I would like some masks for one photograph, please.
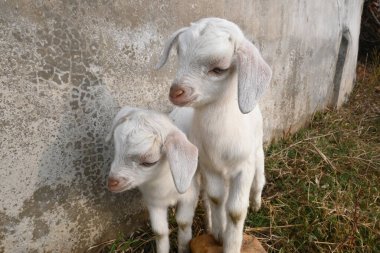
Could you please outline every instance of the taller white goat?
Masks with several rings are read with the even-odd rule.
[[[265,183],[263,141],[263,129],[262,116],[257,101],[269,84],[272,73],[271,69],[262,57],[258,50],[244,35],[237,25],[227,20],[216,18],[205,18],[194,23],[173,33],[166,43],[157,68],[161,68],[165,63],[173,45],[177,44],[178,62],[178,68],[176,77],[171,86],[169,96],[172,103],[176,105],[193,107],[195,111],[189,138],[199,149],[199,167],[206,184],[205,189],[210,203],[211,213],[211,231],[215,238],[223,242],[224,252],[233,253],[240,252],[243,228],[251,193],[251,207],[257,211],[261,205],[261,194]]]

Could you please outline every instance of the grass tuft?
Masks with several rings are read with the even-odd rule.
[[[374,66],[358,65],[358,81],[349,102],[338,111],[334,110],[316,113],[309,126],[290,137],[282,139],[269,147],[266,155],[266,173],[268,182],[264,191],[263,201],[263,208],[257,214],[249,214],[246,223],[246,232],[255,235],[266,245],[269,252],[380,252],[380,93],[380,53],[379,60]]]

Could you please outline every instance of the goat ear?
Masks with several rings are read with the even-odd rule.
[[[164,149],[169,163],[172,175],[177,191],[182,194],[186,192],[190,186],[192,180],[197,168],[198,160],[198,150],[193,144],[189,142],[184,134],[177,129],[169,134],[166,138],[164,145]]]
[[[237,55],[238,63],[238,102],[240,111],[245,114],[251,112],[254,108],[259,98],[263,93],[265,89],[269,84],[272,74],[272,70],[262,57],[258,50],[251,42],[246,39],[245,38],[236,51]]]
[[[134,111],[134,109],[129,107],[124,107],[119,111],[113,120],[112,126],[111,129],[107,135],[104,142],[109,143],[113,137],[113,134],[117,126],[118,126],[127,120],[128,116]]]
[[[160,69],[167,61],[170,51],[172,47],[177,40],[179,35],[180,34],[189,28],[187,27],[183,27],[172,34],[169,39],[165,42],[164,48],[159,60],[159,61],[156,66],[156,69]]]

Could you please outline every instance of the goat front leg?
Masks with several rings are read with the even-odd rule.
[[[192,228],[191,228],[193,220],[195,210],[198,200],[199,191],[195,190],[186,193],[186,198],[182,199],[178,202],[176,213],[176,219],[178,226],[178,253],[190,253],[189,243],[192,237]]]
[[[222,243],[223,241],[223,234],[225,229],[226,221],[225,203],[227,198],[226,193],[226,187],[224,178],[220,175],[210,171],[203,170],[204,177],[206,185],[206,190],[208,201],[207,201],[210,209],[208,212],[211,217],[211,225],[211,232],[215,239]]]
[[[228,198],[226,205],[227,217],[227,222],[223,240],[223,253],[236,253],[240,252],[242,243],[244,222],[246,217],[247,211],[249,204],[249,198],[250,188],[253,180],[254,168],[252,168],[252,164],[245,164],[243,170],[236,175],[231,181]]]
[[[255,172],[253,182],[251,187],[250,200],[250,207],[252,211],[257,211],[260,209],[261,205],[261,201],[262,191],[264,187],[265,183],[264,162],[265,158],[264,157],[264,152],[262,147],[260,148],[259,148],[256,155],[255,166]]]
[[[167,219],[167,207],[148,206],[148,210],[149,212],[152,229],[156,236],[156,249],[157,253],[169,253],[170,246],[169,239],[169,231]]]

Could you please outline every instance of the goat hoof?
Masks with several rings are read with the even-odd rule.
[[[215,240],[220,244],[223,244],[223,235],[220,231],[217,235],[214,235]]]
[[[254,200],[250,201],[250,209],[252,212],[256,212],[259,211],[260,207],[261,209],[261,198],[258,200]]]

